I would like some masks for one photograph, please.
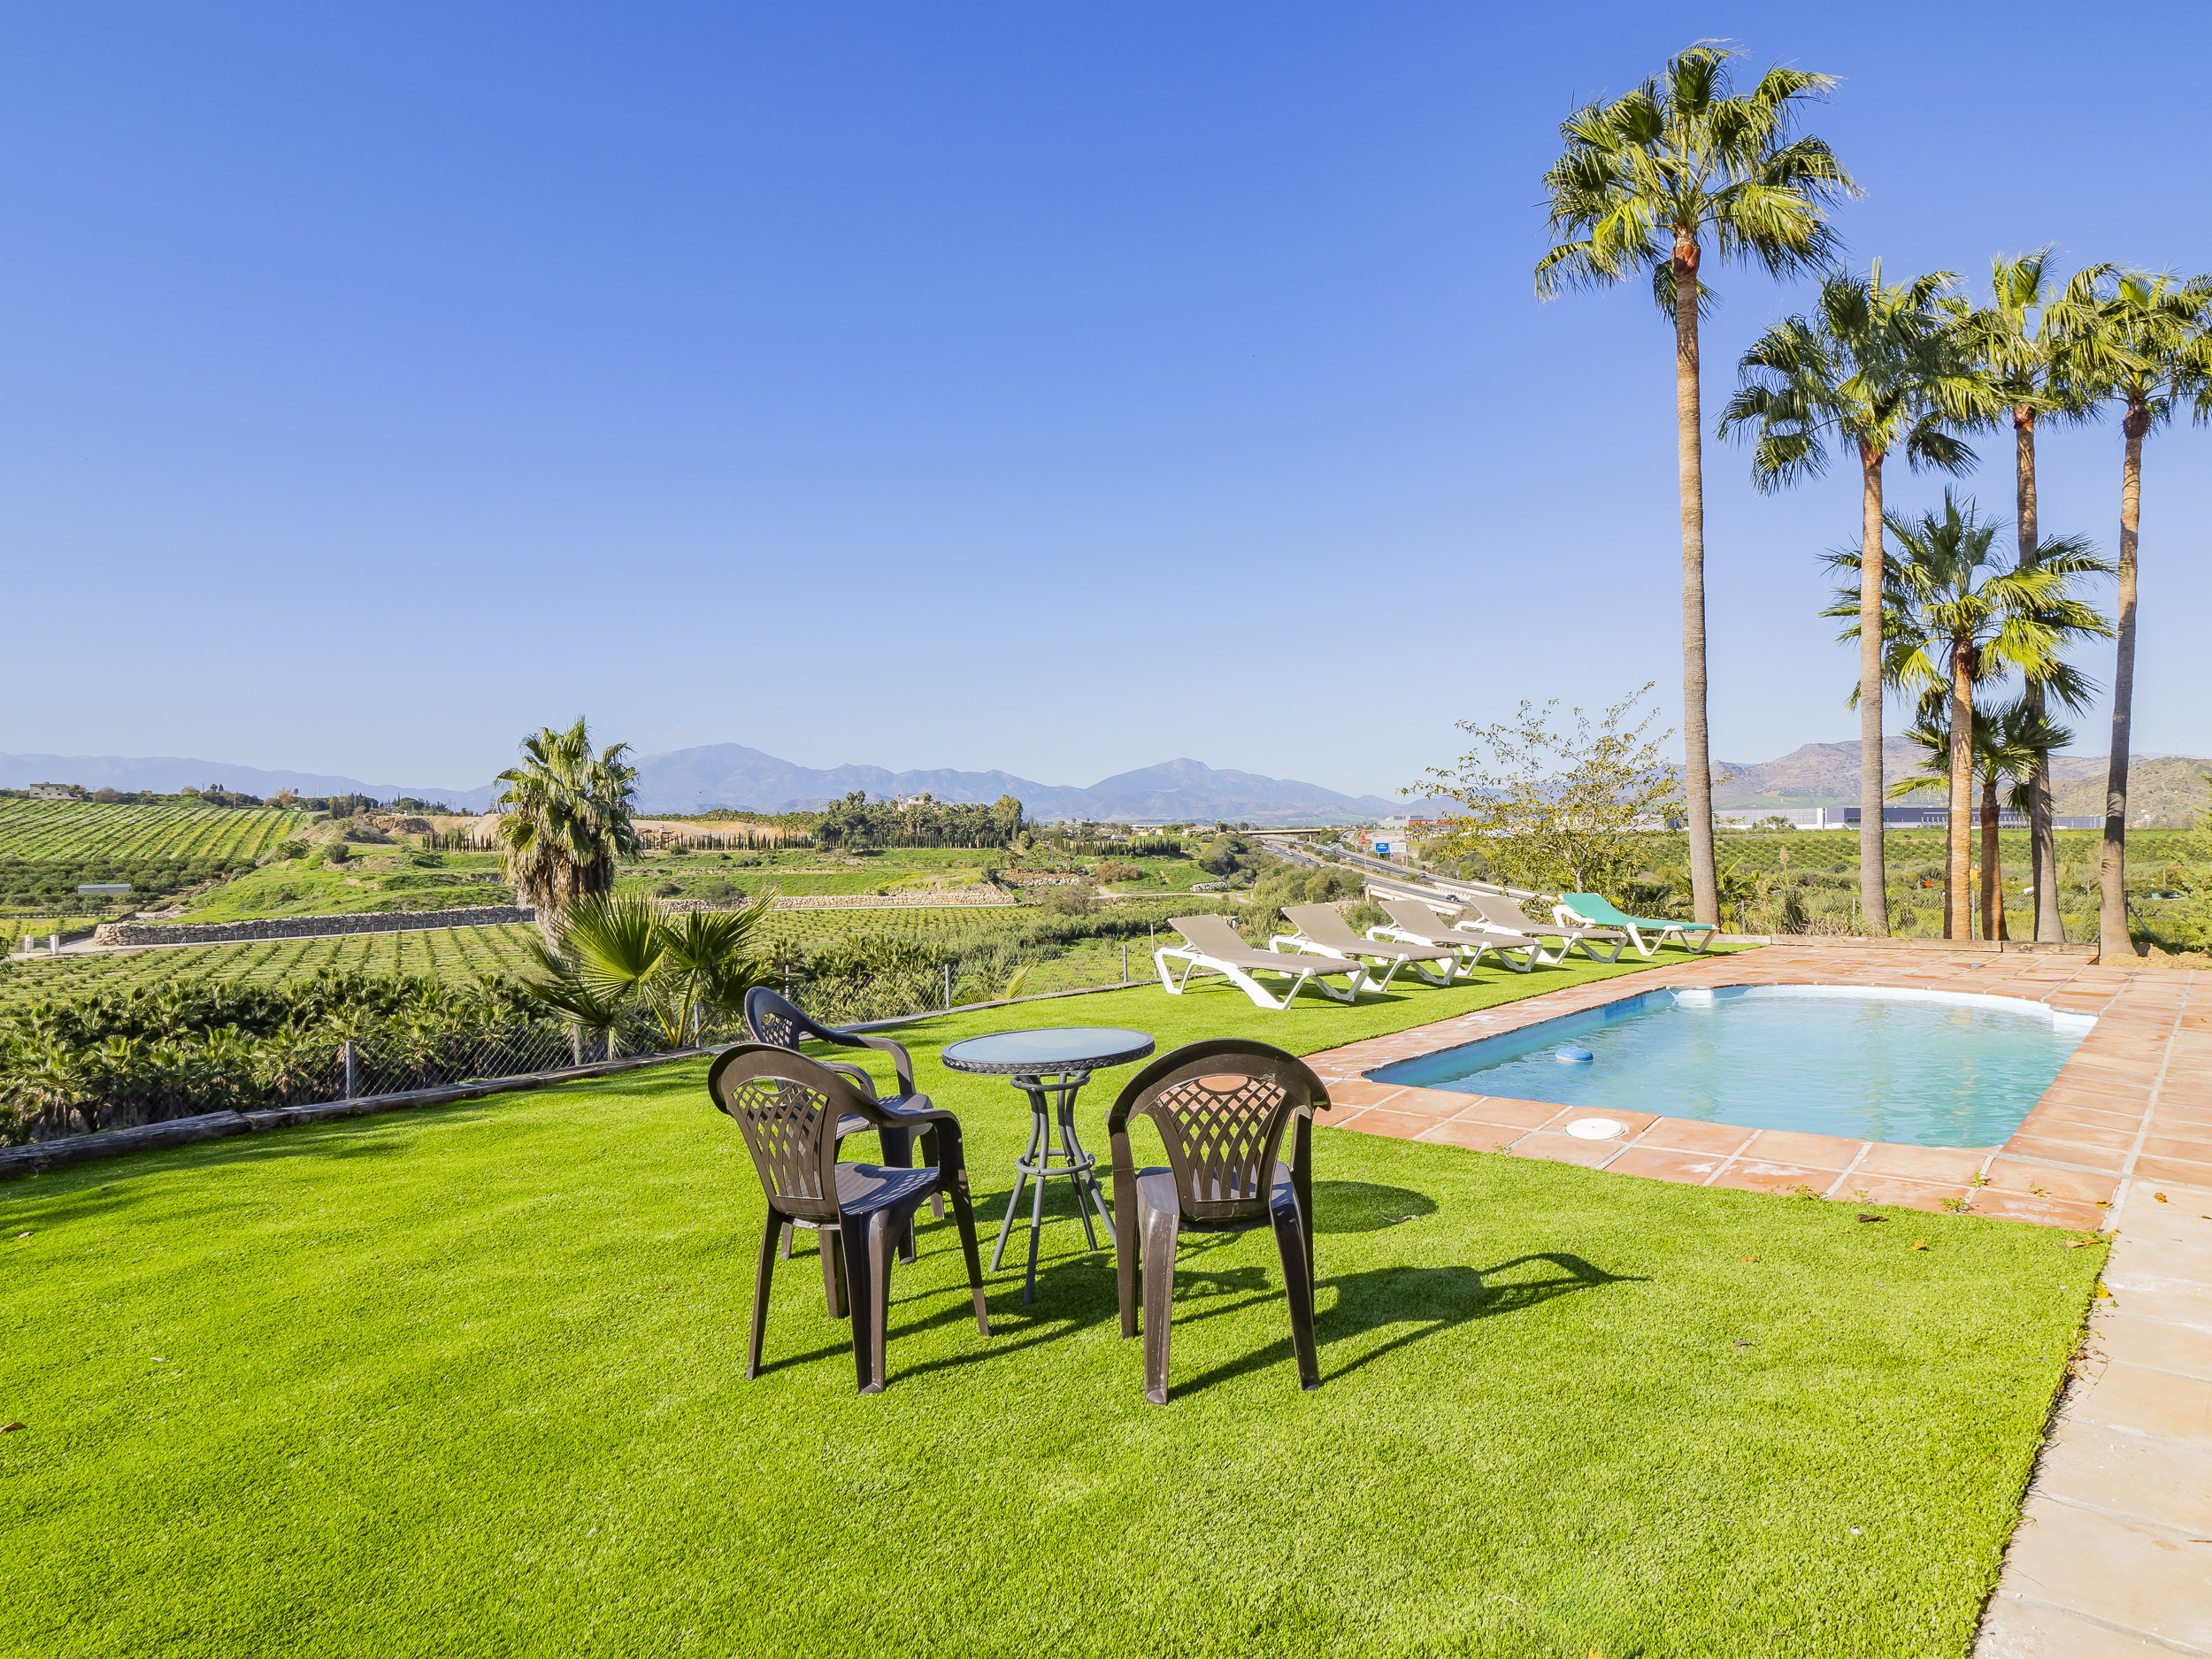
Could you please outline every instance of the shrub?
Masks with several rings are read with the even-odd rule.
[[[1094,879],[1100,883],[1128,881],[1146,879],[1149,872],[1141,864],[1109,858],[1100,862],[1094,870]]]
[[[1057,917],[1084,916],[1091,913],[1094,902],[1089,892],[1080,887],[1063,887],[1048,889],[1039,907],[1048,915]]]
[[[350,850],[343,841],[336,841],[328,844],[326,852],[326,861],[334,865],[342,865],[348,862],[351,856]]]

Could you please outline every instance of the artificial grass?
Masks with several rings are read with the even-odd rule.
[[[0,1187],[0,1502],[12,1519],[0,1649],[29,1654],[1210,1653],[1963,1655],[2104,1252],[2045,1228],[1901,1211],[1863,1224],[1852,1206],[1681,1187],[1337,1131],[1317,1135],[1321,1390],[1298,1392],[1271,1240],[1263,1233],[1183,1248],[1170,1407],[1144,1403],[1139,1346],[1118,1340],[1110,1253],[1089,1252],[1056,1182],[1036,1306],[1021,1304],[1018,1231],[991,1288],[992,1338],[975,1333],[951,1224],[924,1224],[920,1263],[895,1272],[887,1393],[858,1398],[844,1326],[827,1318],[810,1246],[779,1271],[761,1379],[741,1378],[760,1193],[734,1129],[710,1107],[699,1064],[143,1157]],[[1271,1016],[1221,988],[1170,1000],[1156,987],[937,1019],[903,1032],[931,1094],[962,1114],[987,1249],[1028,1118],[1013,1089],[935,1064],[943,1041],[1012,1024],[1130,1024],[1162,1041],[1246,1033],[1306,1050],[1564,982],[1543,976]],[[1094,1082],[1078,1114],[1094,1150],[1121,1071]]]

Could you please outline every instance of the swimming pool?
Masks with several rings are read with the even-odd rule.
[[[1955,993],[1852,987],[1764,986],[1657,991],[1369,1071],[1375,1081],[1617,1111],[1642,1111],[1734,1125],[1931,1146],[1970,1147],[1997,1144],[2013,1132],[2095,1022],[2024,999]],[[1588,1059],[1561,1060],[1561,1048],[1586,1052]]]

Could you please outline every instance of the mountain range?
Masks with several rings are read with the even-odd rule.
[[[1049,785],[997,771],[917,770],[898,772],[862,764],[810,769],[739,744],[716,744],[640,757],[637,807],[644,813],[686,813],[731,806],[768,812],[816,809],[856,789],[875,797],[927,794],[945,802],[987,802],[1014,795],[1035,819],[1087,818],[1106,822],[1245,821],[1271,826],[1365,820],[1435,810],[1440,803],[1335,792],[1319,785],[1211,767],[1188,757],[1115,775],[1088,787]],[[265,797],[287,787],[305,795],[361,794],[381,801],[408,795],[474,812],[487,810],[497,788],[386,783],[180,757],[134,758],[0,754],[0,788],[50,781],[126,790],[173,791],[214,784]],[[1732,810],[1856,804],[1858,743],[1809,743],[1771,762],[1717,764],[1717,806]],[[2131,803],[2158,818],[2186,815],[2206,802],[2198,762],[2185,757],[2139,757],[2131,780]],[[2060,812],[2099,811],[2104,757],[2072,755],[2053,757]],[[1905,739],[1885,742],[1885,775],[1892,782],[1921,767],[1924,751]]]

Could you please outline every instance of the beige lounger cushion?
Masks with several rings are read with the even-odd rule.
[[[1208,915],[1169,919],[1170,923],[1198,954],[1248,970],[1263,970],[1279,972],[1331,975],[1360,970],[1359,964],[1323,956],[1281,954],[1249,947],[1222,916]]]
[[[1370,940],[1355,933],[1334,907],[1325,904],[1286,906],[1283,912],[1306,940],[1345,953],[1394,959],[1402,962],[1455,959],[1458,952],[1448,947],[1425,947],[1400,941]]]

